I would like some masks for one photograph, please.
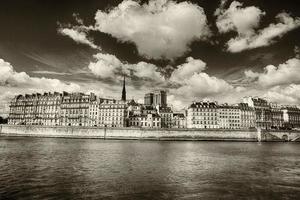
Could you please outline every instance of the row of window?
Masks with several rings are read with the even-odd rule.
[[[193,124],[206,124],[217,125],[218,123],[214,121],[193,121]]]
[[[130,122],[129,125],[132,126],[138,126],[147,127],[151,127],[151,124],[146,122],[139,122],[141,123],[137,122]],[[154,127],[160,127],[160,122],[153,122],[152,125]]]
[[[204,116],[217,116],[217,113],[208,113],[198,112],[196,113],[192,113],[193,116],[199,116],[197,115]]]

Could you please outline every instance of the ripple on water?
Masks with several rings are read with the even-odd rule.
[[[264,199],[268,198],[297,199],[300,193],[300,170],[299,165],[300,145],[296,144],[277,143],[267,144],[228,142],[174,142],[140,141],[106,141],[102,140],[31,138],[0,138],[0,199],[149,199],[214,199],[218,198],[227,199]]]

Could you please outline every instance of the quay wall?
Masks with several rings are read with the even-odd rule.
[[[263,131],[259,132],[255,130],[229,130],[217,129],[213,130],[211,129],[207,130],[199,129],[154,129],[132,128],[111,128],[89,127],[81,127],[43,126],[13,125],[0,125],[0,136],[22,136],[45,137],[83,138],[115,139],[119,139],[164,140],[196,140],[229,141],[300,141],[300,132],[268,131]]]

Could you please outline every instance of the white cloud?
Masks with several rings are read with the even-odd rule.
[[[101,78],[110,78],[114,79],[119,75],[135,76],[136,77],[140,79],[144,79],[153,80],[160,82],[164,81],[164,79],[156,69],[157,68],[155,65],[148,63],[144,62],[140,62],[136,64],[127,64],[120,61],[115,55],[99,53],[93,56],[96,58],[96,62],[91,62],[88,67],[91,71],[92,73]]]
[[[196,98],[194,97],[201,98],[208,97],[223,94],[233,89],[233,86],[232,86],[224,80],[213,76],[211,76],[202,71],[206,69],[206,63],[198,59],[194,59],[190,57],[187,58],[187,62],[179,66],[173,73],[170,78],[170,81],[174,84],[178,86],[179,85],[176,89],[170,90],[175,94],[182,96],[186,98],[191,98],[189,97]]]
[[[236,52],[240,52],[244,50],[254,49],[260,47],[268,46],[274,43],[276,38],[280,38],[281,37],[288,32],[297,28],[300,27],[300,20],[299,18],[293,19],[289,14],[285,13],[280,13],[276,18],[278,22],[277,24],[271,24],[267,27],[258,31],[255,33],[250,35],[244,36],[239,36],[235,38],[230,39],[227,44],[228,50],[229,51],[234,53]]]
[[[140,78],[148,79],[150,80],[154,80],[157,82],[163,82],[164,80],[164,79],[161,74],[157,71],[156,70],[157,67],[155,65],[148,63],[144,62],[140,62],[136,64],[128,64],[124,65],[124,68],[128,70],[131,70],[134,75]]]
[[[35,71],[31,71],[31,73],[39,74],[43,74],[56,75],[62,75],[60,76],[67,75],[72,75],[72,73],[62,72],[51,71],[43,70],[39,70]]]
[[[81,87],[77,84],[73,83],[65,83],[57,79],[51,79],[43,77],[42,78],[34,77],[29,76],[26,72],[16,72],[13,67],[10,63],[6,62],[2,59],[0,59],[0,115],[7,115],[9,110],[8,106],[10,99],[14,96],[19,94],[40,92],[41,93],[51,91],[51,92],[56,91],[60,92],[64,91],[71,92],[75,92],[79,91]]]
[[[170,94],[177,97],[177,99],[173,98],[172,103],[177,109],[185,103],[190,103],[195,98],[215,97],[230,92],[230,91],[235,92],[234,87],[224,80],[207,74],[208,73],[203,72],[206,68],[206,63],[200,60],[190,57],[189,56],[184,64],[177,66],[177,69],[172,74],[170,78],[166,80],[156,69],[157,67],[152,64],[144,62],[140,62],[136,64],[125,64],[113,55],[99,53],[95,55],[96,61],[89,65],[90,71],[101,78],[110,78],[117,81],[123,73],[132,78],[137,78],[143,82],[143,87],[139,89],[140,91],[135,91],[135,93],[149,91],[153,90],[153,85],[164,88],[171,85]],[[149,85],[144,83],[151,83],[152,87]]]
[[[267,91],[266,97],[271,101],[283,104],[291,104],[293,105],[300,104],[300,85],[298,84],[291,84],[287,86],[276,86],[271,89],[272,90]]]
[[[294,59],[290,59],[285,63],[281,64],[277,67],[273,65],[269,65],[264,68],[264,72],[260,73],[251,71],[251,70],[245,72],[246,77],[254,80],[255,79],[258,84],[263,87],[270,87],[295,83],[300,83],[300,60],[296,58],[292,58]]]
[[[273,23],[265,28],[258,30],[256,29],[259,27],[261,19],[266,13],[262,11],[258,8],[254,6],[246,7],[242,7],[243,5],[241,2],[233,1],[227,10],[223,8],[226,2],[227,1],[222,0],[220,7],[216,10],[215,14],[217,18],[216,24],[220,33],[226,33],[231,31],[235,31],[239,34],[235,38],[231,38],[227,43],[227,50],[233,53],[240,52],[246,50],[253,49],[261,47],[268,46],[275,42],[275,39],[281,37],[288,32],[299,27],[300,25],[300,18],[292,18],[288,13],[282,12],[276,16],[277,23],[275,24]]]
[[[218,78],[213,76],[210,76],[206,73],[195,73],[189,78],[185,80],[183,85],[177,89],[176,88],[176,93],[179,95],[186,95],[186,96],[202,98],[207,97],[214,96],[226,93],[233,89],[233,87],[224,80]]]
[[[202,72],[206,67],[206,62],[205,64],[202,60],[191,58],[193,57],[189,57],[186,59],[186,63],[183,64],[178,66],[176,70],[174,70],[173,74],[172,72],[171,81],[179,82],[186,79],[191,77],[193,74]]]
[[[260,22],[261,17],[265,15],[265,12],[262,11],[258,8],[254,6],[242,8],[243,4],[239,2],[235,1],[233,1],[230,6],[227,10],[222,10],[222,9],[216,14],[219,14],[217,19],[216,24],[218,28],[221,33],[226,33],[230,31],[237,31],[239,35],[245,36],[246,35],[251,35],[254,33],[254,29],[258,27]]]
[[[172,106],[172,109],[175,111],[179,111],[187,107],[189,105],[187,104],[192,102],[184,102],[182,100],[178,99],[178,97],[174,95],[168,95],[167,99],[169,106]]]
[[[59,28],[58,31],[61,34],[65,36],[67,36],[74,40],[76,43],[83,44],[87,45],[94,49],[99,49],[100,51],[100,47],[99,47],[93,43],[94,42],[87,38],[87,33],[82,30],[76,29],[75,27],[73,28]]]
[[[133,42],[137,47],[138,51],[140,54],[149,58],[159,59],[163,58],[172,59],[182,56],[185,52],[189,51],[189,44],[195,40],[205,40],[211,35],[207,23],[207,19],[203,9],[197,5],[189,2],[182,2],[178,3],[173,1],[163,0],[150,0],[148,4],[141,4],[132,0],[124,0],[122,3],[108,12],[98,10],[95,17],[96,23],[94,29],[111,35],[125,42]]]
[[[42,77],[42,78],[35,77],[31,77],[25,72],[16,72],[13,67],[10,63],[6,62],[2,59],[0,59],[0,86],[15,87],[31,89],[33,88],[40,89],[54,91],[75,91],[80,89],[80,86],[76,84],[72,83],[68,84],[61,81],[57,79],[51,79]]]
[[[93,56],[96,58],[96,62],[91,62],[88,67],[92,72],[94,74],[99,77],[104,78],[114,78],[116,72],[121,71],[122,64],[123,65],[120,60],[113,55],[109,54],[107,54],[99,53]]]

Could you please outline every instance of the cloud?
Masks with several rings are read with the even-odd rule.
[[[276,38],[279,38],[290,31],[295,29],[300,26],[300,18],[292,18],[288,13],[284,12],[281,13],[276,16],[277,23],[275,24],[273,23],[265,28],[257,30],[260,24],[261,19],[266,13],[262,11],[258,8],[254,6],[247,7],[243,7],[242,8],[243,4],[234,0],[226,11],[224,8],[225,3],[221,3],[220,8],[217,9],[215,13],[217,17],[216,24],[220,33],[227,33],[235,30],[238,34],[235,38],[231,38],[226,44],[227,48],[227,51],[234,53],[240,52],[246,50],[253,49],[261,47],[268,46],[274,43]]]
[[[266,97],[271,101],[283,104],[298,104],[299,106],[300,100],[300,85],[298,84],[291,84],[287,86],[276,86],[271,89],[272,90],[267,91]]]
[[[61,81],[57,79],[51,79],[43,77],[41,78],[35,77],[31,77],[25,72],[16,72],[13,67],[10,63],[6,62],[2,59],[0,59],[0,86],[13,87],[32,89],[34,88],[37,89],[41,90],[60,91],[76,91],[80,89],[80,86],[76,84],[72,83],[68,84]]]
[[[148,4],[141,4],[138,2],[131,0],[125,0],[114,8],[107,12],[98,10],[95,17],[96,23],[94,29],[104,33],[109,34],[123,42],[133,42],[137,47],[139,54],[149,58],[159,59],[164,58],[172,60],[173,59],[181,56],[189,50],[189,44],[195,40],[206,40],[210,35],[210,31],[207,23],[207,19],[203,9],[197,5],[189,2],[182,2],[178,3],[173,1],[163,0],[150,0]]]
[[[273,65],[269,65],[264,68],[264,72],[260,73],[249,70],[245,72],[246,78],[251,78],[249,79],[255,80],[256,83],[263,87],[271,87],[281,85],[285,85],[294,83],[295,84],[300,83],[300,59],[295,58],[291,59],[290,59],[277,67]]]
[[[213,76],[210,76],[206,73],[195,73],[197,74],[193,74],[190,78],[184,80],[184,82],[182,86],[175,90],[178,95],[186,95],[186,96],[202,98],[207,97],[223,94],[233,89],[233,87],[224,80],[218,78]]]
[[[94,55],[94,57],[96,60],[95,62],[91,62],[88,67],[91,71],[94,74],[99,77],[104,78],[114,78],[115,74],[119,71],[122,71],[122,65],[123,65],[120,60],[113,55],[109,54],[97,53],[99,54]]]
[[[225,10],[225,6],[228,1],[229,0],[221,0],[220,3],[219,7],[218,7],[214,13],[215,16],[218,16],[222,14]]]
[[[73,28],[59,28],[58,31],[61,35],[67,36],[72,39],[77,43],[80,44],[84,44],[89,46],[94,49],[98,49],[101,50],[101,48],[96,45],[87,37],[87,33],[82,30],[78,29],[77,30],[74,26]]]
[[[64,91],[71,92],[77,92],[82,88],[78,84],[74,83],[66,83],[61,81],[57,79],[53,79],[42,77],[43,78],[29,76],[26,72],[16,72],[12,65],[0,58],[0,115],[7,115],[9,110],[8,104],[12,97],[19,94],[41,92],[39,93],[47,92],[52,91],[50,92],[56,91],[60,92]]]
[[[175,111],[179,111],[188,106],[188,104],[187,104],[181,100],[180,99],[179,100],[177,96],[173,95],[168,95],[167,99],[169,107],[170,106],[172,106],[172,109]]]
[[[189,97],[196,98],[194,97],[200,98],[209,97],[218,95],[223,94],[233,89],[233,86],[232,86],[224,80],[213,76],[211,76],[202,71],[206,69],[206,63],[198,59],[193,59],[192,57],[188,57],[185,64],[180,65],[173,73],[170,78],[171,83],[175,84],[178,88],[172,90],[173,93],[182,96],[186,98],[191,98]]]
[[[113,55],[107,54],[99,53],[94,56],[96,60],[90,63],[89,68],[93,74],[103,79],[107,79],[108,78],[119,83],[120,78],[123,74],[130,78],[129,83],[133,84],[132,80],[138,80],[139,84],[143,84],[140,88],[137,88],[138,91],[133,91],[136,93],[143,93],[153,90],[153,85],[160,88],[169,89],[169,95],[177,98],[178,99],[173,98],[171,102],[176,109],[185,103],[189,103],[196,98],[214,97],[231,92],[235,92],[234,87],[224,80],[207,74],[208,73],[203,72],[206,68],[206,63],[199,59],[195,59],[189,56],[184,63],[175,67],[176,69],[171,75],[169,79],[165,78],[156,70],[158,67],[150,63],[142,62],[135,64],[128,64],[121,61]]]
[[[158,67],[150,63],[142,62],[140,62],[136,64],[128,64],[124,65],[124,67],[125,69],[130,71],[130,73],[139,78],[142,78],[150,81],[153,80],[157,82],[157,83],[162,82],[164,81],[164,77],[156,70],[157,68]]]
[[[72,75],[72,73],[63,72],[49,71],[45,70],[41,70],[39,71],[30,71],[33,73],[38,74],[42,74],[57,75],[63,76],[66,75]]]
[[[174,70],[171,77],[171,81],[179,82],[183,81],[188,78],[190,78],[193,74],[202,72],[206,67],[206,62],[205,64],[202,60],[191,58],[193,57],[189,57],[186,59],[186,63],[183,64],[178,66],[176,70]]]
[[[91,62],[88,67],[94,75],[104,79],[109,78],[114,79],[119,76],[124,76],[122,75],[130,76],[134,78],[142,79],[152,81],[160,82],[164,81],[164,79],[156,69],[157,68],[155,65],[148,63],[144,62],[140,62],[136,64],[128,64],[124,63],[117,58],[116,56],[109,54],[108,54],[99,53],[93,56],[96,60],[95,62]]]
[[[227,44],[228,50],[229,51],[234,53],[236,52],[240,52],[244,50],[254,49],[260,47],[268,46],[274,43],[275,42],[275,38],[281,37],[288,32],[297,28],[300,26],[300,20],[299,18],[293,19],[289,14],[285,13],[279,13],[276,18],[278,22],[277,24],[271,24],[267,27],[258,31],[256,34],[254,34],[247,36],[240,36],[236,38],[230,39]]]
[[[243,8],[242,9],[243,4],[239,2],[235,1],[233,1],[230,6],[227,10],[222,9],[217,12],[218,15],[216,23],[220,33],[226,33],[230,31],[237,31],[239,35],[245,36],[254,34],[254,29],[258,27],[260,22],[261,17],[265,15],[265,12],[262,11],[258,8],[254,6]]]

